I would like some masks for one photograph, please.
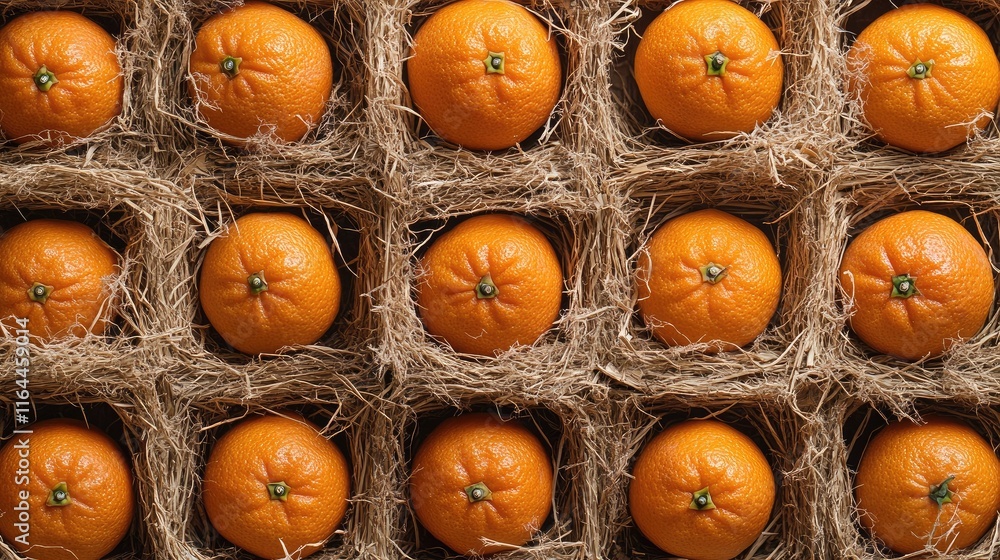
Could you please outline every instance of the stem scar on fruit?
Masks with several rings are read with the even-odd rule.
[[[726,72],[726,66],[730,60],[718,50],[713,53],[705,56],[707,71],[707,75],[712,76],[724,76]]]
[[[49,506],[64,506],[70,504],[72,500],[70,498],[66,482],[59,482],[50,492],[46,504]]]
[[[692,500],[688,507],[690,509],[702,511],[716,509],[716,507],[712,499],[709,491],[709,487],[706,487],[692,494]]]
[[[939,508],[947,503],[951,503],[952,501],[953,492],[948,489],[948,484],[954,480],[955,475],[951,475],[939,484],[930,486],[929,498],[936,502]]]
[[[708,264],[699,267],[703,281],[712,284],[718,283],[728,275],[728,267],[717,264],[713,262],[709,262]]]
[[[53,287],[42,284],[39,282],[35,282],[27,291],[29,298],[33,301],[43,304],[46,302],[54,289]]]
[[[33,76],[33,80],[36,86],[40,91],[45,92],[49,91],[51,87],[59,82],[55,74],[48,70],[46,66],[42,65]]]
[[[247,279],[248,285],[253,295],[257,295],[268,290],[268,285],[264,277],[264,271],[262,270],[250,275]]]
[[[483,60],[487,74],[504,74],[504,68],[505,56],[504,52],[495,52],[489,51],[486,58]]]
[[[231,79],[235,78],[239,73],[239,67],[242,61],[241,57],[226,56],[220,63],[220,69],[225,75]]]
[[[475,287],[475,291],[478,299],[491,299],[497,297],[499,290],[496,286],[490,274],[488,273],[482,277]]]
[[[481,481],[470,485],[465,488],[464,489],[470,503],[474,503],[482,501],[491,501],[492,497],[492,493],[485,483]]]

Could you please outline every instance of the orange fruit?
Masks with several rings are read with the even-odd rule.
[[[24,14],[10,21],[0,31],[0,125],[6,137],[20,144],[40,136],[45,145],[54,146],[89,136],[105,126],[120,113],[124,86],[121,67],[115,53],[116,45],[111,35],[97,24],[76,12],[66,11],[42,11]]]
[[[115,442],[105,434],[76,420],[57,419],[38,422],[29,428],[33,432],[25,435],[14,434],[0,451],[0,476],[4,482],[0,497],[0,535],[11,546],[37,560],[98,560],[109,554],[127,534],[133,518],[134,498],[130,466]]]
[[[748,344],[763,332],[777,308],[781,285],[781,270],[775,251],[764,233],[744,220],[719,210],[707,209],[679,216],[668,221],[655,232],[637,261],[638,305],[644,320],[657,338],[669,345],[683,345],[698,342],[719,341],[710,346],[709,351],[730,350]]]
[[[17,225],[0,235],[0,307],[3,325],[10,331],[24,329],[23,320],[27,319],[27,329],[32,337],[39,341],[48,341],[69,336],[84,337],[87,333],[102,334],[113,313],[111,286],[119,271],[117,254],[87,226],[77,222],[48,219],[37,219]]]
[[[415,35],[412,56],[407,62],[409,90],[417,109],[429,127],[441,138],[469,149],[482,150],[506,149],[524,140],[545,123],[559,98],[561,87],[561,66],[557,45],[546,26],[523,7],[507,0],[459,0],[438,10],[425,21]]]
[[[553,487],[552,461],[536,435],[516,421],[503,421],[490,414],[470,413],[447,419],[431,432],[419,448],[413,460],[410,487],[412,506],[418,520],[432,535],[454,551],[466,555],[485,555],[521,546],[528,542],[548,517],[551,507]],[[503,544],[485,544],[486,539]]]
[[[285,346],[313,344],[332,326],[339,310],[341,285],[330,247],[322,235],[301,217],[286,213],[251,213],[240,218],[209,246],[202,265],[200,280],[200,302],[208,320],[225,341],[239,351],[249,354],[273,353]]]
[[[879,138],[888,144],[916,152],[939,152],[956,146],[986,126],[1000,99],[1000,63],[986,33],[969,18],[952,10],[932,4],[911,4],[889,11],[864,29],[848,52],[849,90],[860,98],[864,117]]]
[[[559,314],[563,281],[560,263],[553,247],[541,232],[522,218],[510,215],[490,214],[466,219],[434,242],[421,260],[417,291],[418,309],[429,334],[444,339],[457,352],[485,355],[497,354],[516,345],[531,344],[549,329]]]
[[[879,352],[910,360],[940,355],[957,340],[971,337],[981,329],[992,307],[994,288],[991,264],[982,247],[960,224],[945,216],[920,209],[892,215],[877,222],[863,231],[847,248],[841,262],[839,276],[850,313],[850,326],[863,341]]]
[[[780,100],[783,80],[783,64],[778,44],[771,30],[752,13],[730,0],[684,0],[668,8],[647,27],[637,48],[634,64],[634,76],[644,102],[651,115],[674,133],[690,140],[706,141],[730,138],[742,132],[749,132],[770,118]]]
[[[855,492],[861,523],[877,539],[896,552],[907,554],[930,547],[940,551],[957,550],[974,544],[993,526],[1000,503],[1000,464],[991,445],[969,426],[953,418],[929,416],[922,425],[907,421],[893,422],[875,435],[865,449],[855,477]]]
[[[727,560],[734,557],[756,541],[767,524],[775,498],[775,482],[770,466],[760,450],[749,437],[726,424],[713,420],[690,420],[670,426],[643,447],[633,469],[633,479],[629,489],[629,506],[633,520],[647,538],[665,552],[694,560]]]
[[[213,526],[227,540],[256,556],[269,559],[306,557],[317,551],[333,534],[345,515],[350,489],[350,475],[346,460],[336,445],[322,435],[314,425],[297,414],[259,416],[242,421],[218,439],[209,457],[204,473],[203,496],[206,512]]]
[[[251,1],[210,17],[197,33],[190,63],[189,95],[196,100],[199,114],[211,128],[237,139],[222,137],[223,142],[239,145],[244,140],[259,134],[284,142],[299,140],[321,120],[332,90],[333,70],[330,50],[321,34],[312,26],[291,13],[267,3]]]

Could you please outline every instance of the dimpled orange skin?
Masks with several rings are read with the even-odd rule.
[[[119,272],[117,254],[86,225],[66,220],[38,219],[17,225],[0,235],[0,307],[3,325],[11,332],[24,328],[15,321],[19,318],[28,319],[27,330],[37,342],[52,341],[69,336],[82,337],[89,333],[102,334],[113,312],[111,286]],[[36,282],[53,289],[44,303],[31,300],[29,292]]]
[[[504,422],[490,414],[468,413],[447,420],[437,427],[420,446],[413,460],[410,488],[412,506],[420,523],[436,538],[456,552],[466,555],[485,555],[524,545],[547,519],[551,506],[553,488],[552,461],[537,437],[517,421]],[[481,482],[493,493],[491,499],[471,503],[465,488]],[[484,538],[509,545],[483,545]]]
[[[950,347],[954,340],[972,337],[981,329],[987,318],[994,299],[994,286],[992,268],[983,248],[961,225],[945,216],[920,209],[897,214],[881,220],[866,229],[848,246],[841,263],[839,276],[843,292],[851,310],[850,326],[861,339],[877,351],[908,360],[937,356]],[[908,298],[891,297],[893,286],[892,277],[910,274],[918,293]]]
[[[19,16],[0,29],[0,125],[6,137],[20,143],[35,139],[40,134],[45,145],[55,146],[89,136],[106,125],[120,113],[124,86],[121,68],[115,53],[115,40],[97,24],[76,12],[66,11],[39,11]],[[43,65],[59,80],[45,93],[35,85],[34,76]]]
[[[285,213],[252,213],[243,216],[227,228],[226,233],[211,243],[202,265],[199,288],[201,304],[210,323],[232,347],[247,354],[273,353],[285,346],[313,344],[332,326],[339,310],[341,287],[339,278],[330,248],[323,236],[301,217]],[[256,295],[249,289],[248,277],[262,271],[268,289]]]
[[[764,455],[748,436],[725,424],[714,420],[691,420],[674,425],[661,432],[642,449],[633,469],[633,479],[629,489],[629,506],[633,520],[646,537],[665,552],[694,560],[727,560],[734,557],[756,541],[768,522],[775,498],[775,484],[771,469]],[[691,509],[694,493],[707,487],[716,509]]]
[[[292,559],[303,558],[321,549],[321,544],[331,537],[345,515],[350,492],[350,475],[346,460],[336,445],[322,435],[315,426],[296,413],[252,417],[237,424],[216,442],[205,469],[203,495],[206,512],[215,529],[229,541],[256,556],[272,559],[285,558],[287,549]],[[286,501],[271,499],[267,485],[281,482],[289,487]]]
[[[561,87],[561,65],[556,42],[545,25],[523,7],[506,0],[459,0],[440,9],[425,21],[414,36],[413,57],[407,61],[409,89],[416,107],[430,128],[447,141],[475,150],[495,150],[506,149],[524,140],[545,123],[559,98]],[[490,52],[504,54],[504,74],[487,73],[484,62]]]
[[[4,482],[0,496],[0,534],[6,543],[36,560],[97,560],[109,554],[126,535],[132,521],[135,500],[130,466],[116,443],[105,434],[74,420],[58,419],[39,422],[30,427],[34,432],[26,436],[14,435],[0,451],[0,474]],[[29,532],[29,549],[14,539],[23,533],[15,527],[19,513],[13,509],[19,505],[21,490],[28,492]],[[29,470],[27,484],[17,484],[21,449],[14,448],[23,439],[29,439]],[[60,506],[45,505],[52,490],[64,481],[70,504]]]
[[[1000,99],[1000,64],[986,33],[969,18],[952,10],[932,4],[913,4],[899,7],[885,14],[862,31],[847,55],[850,91],[860,96],[865,120],[871,125],[879,138],[888,144],[916,152],[940,152],[965,142],[973,132],[986,126]],[[917,61],[934,61],[930,77],[919,79],[908,77],[907,70]]]
[[[260,133],[284,142],[299,140],[321,120],[332,90],[333,70],[330,50],[320,33],[309,24],[288,11],[266,3],[253,1],[215,15],[206,22],[197,33],[195,49],[191,55],[189,93],[192,99],[197,99],[199,113],[211,127],[225,134],[245,140]],[[242,59],[236,76],[232,79],[222,72],[220,64],[228,56]],[[223,137],[224,142],[238,145],[242,142]]]
[[[563,279],[559,260],[551,244],[541,232],[521,217],[491,213],[467,219],[435,241],[421,260],[418,287],[418,310],[428,332],[445,340],[458,352],[493,356],[516,345],[530,345],[550,328],[558,315],[561,303]],[[476,287],[488,273],[496,287],[497,295],[491,299],[478,297]]]
[[[991,445],[969,426],[953,418],[929,416],[922,425],[905,420],[888,425],[875,436],[866,447],[855,478],[855,492],[862,525],[894,551],[906,554],[922,550],[928,545],[940,551],[959,550],[975,543],[992,527],[1000,504],[1000,464]],[[956,477],[948,483],[952,501],[939,506],[930,496],[931,487],[939,485],[950,476]]]
[[[718,210],[707,209],[672,218],[654,233],[646,249],[640,253],[637,264],[638,306],[645,322],[657,338],[671,346],[697,342],[722,341],[710,346],[707,351],[731,350],[748,344],[763,332],[777,308],[781,286],[781,269],[773,247],[762,231],[742,219]],[[704,281],[700,267],[711,263],[726,267],[727,275],[715,285]]]
[[[644,102],[651,115],[676,134],[689,140],[704,141],[730,138],[741,132],[749,132],[770,118],[781,97],[783,78],[783,64],[778,43],[769,28],[751,12],[729,0],[685,0],[672,6],[655,19],[644,32],[635,56],[634,75]],[[719,52],[729,59],[723,76],[708,75],[705,56]]]

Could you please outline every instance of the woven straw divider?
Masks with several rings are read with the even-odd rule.
[[[117,52],[124,78],[124,90],[121,113],[107,128],[92,135],[86,143],[79,142],[55,149],[40,148],[36,141],[19,146],[9,142],[0,153],[0,162],[14,164],[29,162],[61,165],[66,167],[83,168],[96,165],[124,169],[150,169],[153,136],[149,109],[142,93],[149,90],[151,78],[150,71],[155,17],[147,0],[11,0],[0,7],[0,26],[22,13],[44,9],[65,9],[79,12],[105,28],[117,40]]]

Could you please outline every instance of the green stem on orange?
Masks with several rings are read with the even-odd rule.
[[[729,61],[729,59],[719,51],[717,51],[704,57],[707,69],[707,75],[712,76],[724,76],[726,72],[726,67]]]
[[[901,298],[905,299],[915,295],[920,295],[915,285],[915,279],[907,274],[903,274],[901,275],[893,276],[891,279],[893,286],[891,293],[891,297],[896,298]]]
[[[918,58],[907,70],[907,75],[911,78],[918,79],[922,79],[931,77],[932,69],[935,63],[933,59],[926,61],[927,62],[922,61]]]
[[[38,282],[35,282],[27,291],[28,297],[33,301],[44,304],[51,294],[54,289],[52,286],[45,285]]]
[[[48,70],[46,66],[42,65],[33,76],[33,79],[36,86],[40,91],[45,92],[49,91],[51,87],[59,82],[55,74]]]
[[[258,295],[263,292],[268,290],[268,285],[264,277],[264,271],[263,270],[250,275],[247,280],[250,290],[253,295]]]
[[[291,489],[285,482],[281,481],[279,482],[267,484],[268,493],[271,500],[275,500],[286,501]]]
[[[51,490],[46,501],[46,505],[51,506],[62,506],[69,505],[72,501],[69,495],[68,487],[66,482],[60,482]]]
[[[468,486],[464,490],[468,498],[470,503],[475,503],[481,501],[490,501],[492,497],[492,493],[488,487],[486,486],[484,482],[478,482]]]
[[[488,273],[480,279],[479,283],[475,286],[475,291],[478,299],[491,299],[496,297],[499,293],[499,291],[492,279],[490,274]]]
[[[728,275],[728,267],[709,262],[708,264],[699,267],[703,281],[712,284],[718,283]]]
[[[220,63],[220,69],[228,78],[233,79],[239,74],[239,67],[243,59],[239,57],[226,56]]]
[[[483,61],[485,68],[487,74],[504,74],[504,68],[505,54],[502,52],[495,52],[489,51],[487,56]]]
[[[951,475],[939,484],[931,486],[929,496],[940,507],[947,503],[951,503],[953,494],[948,488],[949,483],[954,480],[955,476]]]
[[[709,490],[709,486],[693,493],[692,501],[689,505],[689,509],[692,509],[701,511],[715,509],[716,507],[712,500]]]

